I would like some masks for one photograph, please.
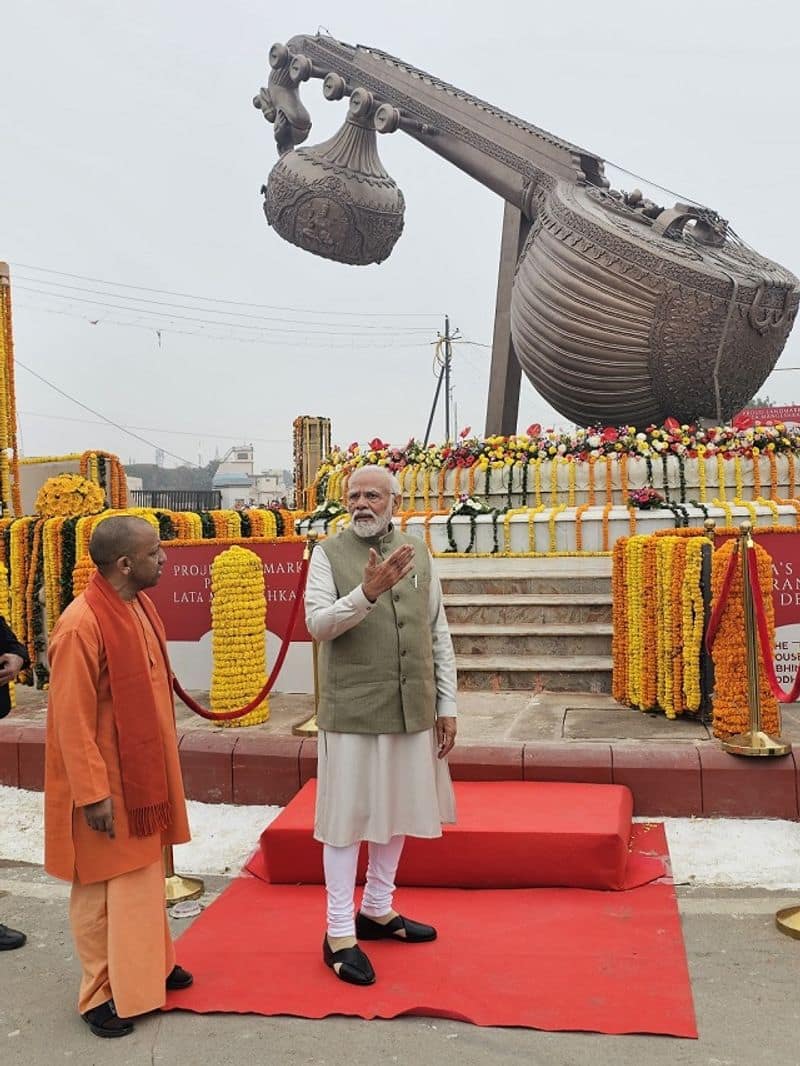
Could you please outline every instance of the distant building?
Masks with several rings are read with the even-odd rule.
[[[223,509],[233,509],[256,506],[268,506],[274,503],[279,503],[291,493],[291,478],[287,471],[279,470],[262,471],[259,475],[254,472],[253,449],[252,445],[243,445],[230,448],[220,462],[212,482],[213,488],[221,493]]]

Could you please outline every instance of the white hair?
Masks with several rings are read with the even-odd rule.
[[[386,478],[391,494],[397,496],[401,495],[400,483],[397,478],[387,467],[374,464],[367,464],[354,469],[350,475],[350,483],[359,473],[368,472],[380,472]]]

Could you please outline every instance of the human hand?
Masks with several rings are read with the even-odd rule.
[[[443,716],[436,719],[436,730],[438,750],[437,754],[439,759],[444,758],[454,747],[457,730],[457,719],[453,716]]]
[[[83,806],[84,815],[88,826],[95,831],[107,833],[110,839],[115,839],[113,805],[111,797]]]
[[[414,567],[414,546],[409,544],[405,544],[394,550],[383,562],[374,548],[370,548],[368,560],[365,567],[362,588],[366,597],[372,602],[376,601],[381,594],[391,588],[411,572]]]
[[[14,681],[24,664],[23,658],[17,654],[7,653],[0,657],[0,685]]]

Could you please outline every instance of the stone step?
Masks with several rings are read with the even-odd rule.
[[[449,623],[503,624],[572,623],[610,622],[612,598],[610,593],[577,593],[543,594],[517,593],[508,595],[481,593],[446,593],[443,598],[445,610]]]
[[[578,655],[610,655],[613,626],[607,622],[563,623],[482,624],[455,622],[449,626],[456,654],[516,655],[520,656],[543,655],[573,656]]]
[[[441,581],[443,590],[446,594],[490,594],[499,595],[540,594],[549,595],[598,594],[609,595],[611,590],[611,579],[606,577],[578,575],[572,576],[527,574],[514,577],[506,576],[460,577],[442,577]]]
[[[555,655],[468,655],[458,654],[456,658],[459,688],[466,690],[509,691],[529,690],[533,691],[609,692],[611,687],[612,660],[610,656],[584,655],[563,656]]]

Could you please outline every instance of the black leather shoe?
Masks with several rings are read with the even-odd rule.
[[[437,931],[433,926],[416,922],[398,915],[386,924],[382,924],[359,912],[356,918],[356,935],[358,939],[369,940],[390,939],[412,943],[431,941],[437,939]],[[405,935],[401,934],[405,929]]]
[[[91,1031],[94,1035],[104,1038],[116,1038],[128,1035],[134,1031],[133,1023],[128,1019],[120,1018],[117,1014],[113,1000],[109,1000],[95,1008],[93,1008],[82,1015],[83,1020],[88,1024]]]
[[[190,987],[193,983],[193,975],[179,965],[175,965],[166,979],[166,986],[167,990],[180,990]]]
[[[335,952],[331,949],[326,935],[323,941],[323,957],[325,964],[333,970],[337,977],[348,983],[365,986],[373,984],[377,980],[369,959],[358,946],[341,949]],[[336,964],[341,964],[338,971],[334,968]]]
[[[11,950],[22,947],[26,942],[27,938],[24,933],[9,928],[4,925],[0,924],[0,950]]]

